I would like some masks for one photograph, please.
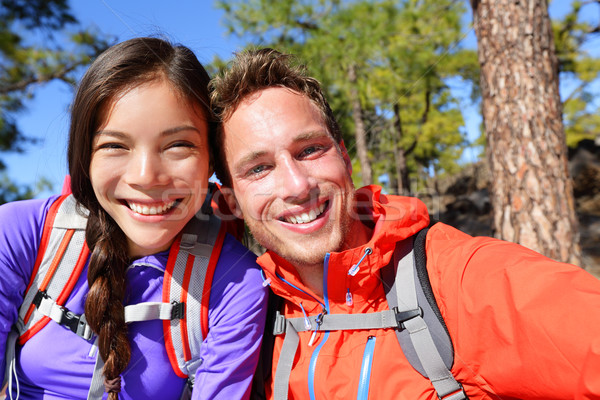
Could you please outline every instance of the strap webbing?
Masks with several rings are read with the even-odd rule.
[[[104,392],[104,379],[103,370],[104,362],[99,354],[99,350],[97,346],[98,339],[96,338],[94,345],[96,348],[96,361],[90,387],[88,394],[87,400],[101,400],[103,396]]]
[[[6,366],[4,379],[2,387],[7,384],[7,391],[11,400],[13,399],[12,395],[13,383],[13,375],[16,384],[17,398],[18,399],[20,394],[20,390],[18,378],[17,376],[15,362],[16,343],[19,336],[18,332],[13,329],[9,333],[7,338],[6,347],[6,358],[5,362]]]
[[[287,400],[288,396],[289,381],[293,363],[299,342],[299,337],[298,333],[292,324],[288,321],[286,321],[285,336],[278,362],[274,380],[274,387],[273,394],[274,400]]]
[[[380,312],[357,314],[326,314],[320,317],[322,320],[319,325],[319,330],[324,331],[347,330],[379,329],[386,328],[394,328],[398,326],[396,321],[395,312],[391,310],[385,310]],[[312,330],[315,328],[307,328],[303,317],[286,319],[287,322],[292,325],[296,332],[300,332]],[[317,325],[316,316],[309,317],[313,327]],[[276,318],[286,318],[279,314]],[[274,332],[274,334],[279,334],[284,332]]]
[[[467,399],[461,385],[455,379],[446,366],[433,340],[425,320],[420,316],[416,316],[404,322],[404,326],[409,333],[409,336],[418,357],[428,377],[436,390],[439,398],[443,398],[453,393],[452,399]],[[399,311],[407,311],[418,307],[416,288],[413,247],[410,241],[406,240],[398,246],[402,246],[399,253],[404,255],[400,260],[396,271],[395,286]]]
[[[176,310],[180,307],[180,303],[175,304],[171,303],[157,302],[145,302],[132,305],[124,306],[125,323],[154,320],[172,320]]]

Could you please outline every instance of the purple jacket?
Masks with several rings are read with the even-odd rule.
[[[214,275],[209,303],[209,332],[203,343],[200,355],[203,361],[196,374],[192,399],[244,399],[249,397],[249,389],[258,358],[266,311],[267,290],[263,287],[259,268],[255,262],[256,256],[227,234]],[[96,354],[91,354],[92,344],[59,325],[51,321],[22,347],[17,345],[17,369],[21,399],[85,399],[90,386]],[[4,377],[6,338],[17,317],[19,308],[33,269],[47,211],[56,197],[45,200],[32,200],[10,203],[0,206],[0,356],[0,372]],[[179,399],[186,381],[174,373],[166,352],[161,321],[132,322],[129,326],[129,335],[132,351],[131,360],[123,375],[121,399]],[[149,301],[161,301],[163,277],[168,255],[168,251],[134,260],[127,273],[127,292],[126,305]],[[86,295],[88,291],[86,266],[65,306],[75,313],[83,313]]]

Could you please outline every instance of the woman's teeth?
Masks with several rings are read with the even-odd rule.
[[[326,203],[323,203],[317,207],[317,208],[301,214],[294,216],[289,216],[285,218],[285,222],[295,224],[308,223],[313,221],[321,214],[322,214],[326,206]]]
[[[161,205],[153,205],[151,206],[127,202],[130,209],[139,214],[146,215],[158,215],[166,213],[168,211],[175,205],[176,201],[172,201],[172,202]]]

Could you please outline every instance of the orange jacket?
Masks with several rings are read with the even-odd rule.
[[[454,345],[455,357],[452,373],[463,386],[470,399],[600,399],[600,281],[578,267],[553,261],[519,245],[486,237],[472,237],[439,222],[430,229],[426,241],[427,264],[433,290]],[[329,255],[325,262],[325,291],[322,299],[305,287],[292,266],[274,253],[265,253],[259,260],[274,292],[285,299],[284,310],[286,317],[303,317],[303,310],[310,316],[320,313],[325,306],[330,314],[375,312],[388,309],[378,271],[389,262],[397,242],[414,234],[428,225],[429,219],[425,205],[415,198],[382,195],[378,187],[370,186],[358,190],[371,199],[358,204],[367,208],[375,225],[373,237],[364,246]],[[369,339],[375,338],[368,393],[370,399],[385,400],[437,399],[432,384],[412,367],[403,354],[393,329],[317,332],[313,346],[308,346],[312,332],[300,332],[300,342],[290,378],[289,399],[357,399],[364,349]],[[272,385],[283,340],[279,335],[275,341],[271,380],[266,384],[267,395],[272,397]],[[348,270],[363,256],[365,247],[372,247],[373,253],[365,258],[355,276],[348,275]],[[346,303],[347,292],[352,294],[352,306]]]

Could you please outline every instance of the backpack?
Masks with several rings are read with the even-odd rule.
[[[450,336],[434,296],[427,272],[425,252],[425,240],[428,229],[423,229],[413,237],[397,243],[392,259],[388,265],[381,270],[381,274],[389,309],[381,312],[356,314],[323,314],[318,324],[321,331],[395,328],[397,337],[403,352],[414,369],[431,381],[439,399],[450,400],[462,400],[468,398],[461,385],[450,372],[454,359],[454,351]],[[253,383],[253,399],[265,399],[264,382],[271,373],[272,355],[275,335],[286,334],[284,340],[275,374],[273,395],[276,400],[287,399],[289,379],[298,343],[298,332],[309,330],[305,325],[304,318],[285,318],[279,311],[284,300],[270,292],[269,307],[271,316],[275,316],[266,326],[261,357]],[[311,324],[317,323],[315,316],[310,316]]]
[[[196,215],[176,238],[170,251],[163,281],[163,302],[148,302],[125,306],[125,323],[158,319],[163,320],[163,329],[168,357],[175,373],[180,377],[187,379],[187,384],[181,399],[190,397],[196,370],[203,361],[198,357],[201,344],[208,332],[208,304],[213,275],[220,253],[226,231],[224,224],[210,212],[211,196],[207,196],[203,210]],[[52,320],[86,340],[91,341],[94,335],[83,315],[76,315],[64,306],[89,258],[89,250],[85,242],[85,231],[87,223],[87,210],[82,210],[72,195],[63,195],[52,204],[47,215],[33,272],[21,306],[15,328],[9,335],[6,358],[7,363],[5,380],[12,394],[12,376],[16,374],[14,363],[15,343],[24,344]],[[102,372],[103,360],[97,355],[92,382],[87,399],[101,399],[104,391]],[[16,381],[18,394],[18,378]]]

